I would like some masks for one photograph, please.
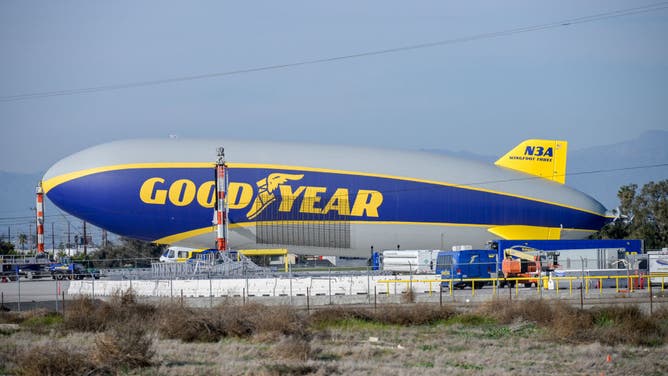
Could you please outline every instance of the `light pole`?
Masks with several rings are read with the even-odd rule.
[[[629,268],[630,264],[627,260],[623,259],[619,259],[619,260],[613,262],[612,264],[615,264],[622,263],[626,266],[627,274],[627,291],[631,291],[630,274],[630,270]]]

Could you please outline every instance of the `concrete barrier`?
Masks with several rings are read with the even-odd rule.
[[[83,295],[110,296],[119,291],[124,291],[131,288],[137,296],[146,296],[167,297],[172,296],[197,297],[205,297],[278,296],[307,296],[348,295],[365,295],[374,293],[374,286],[378,294],[401,294],[410,288],[419,293],[433,291],[437,291],[438,283],[431,284],[422,281],[436,278],[432,275],[416,275],[411,278],[417,282],[393,283],[385,283],[379,284],[379,280],[408,280],[407,276],[346,276],[336,275],[331,277],[325,276],[314,276],[287,278],[229,279],[161,280],[90,280],[72,281],[69,286],[68,295]]]

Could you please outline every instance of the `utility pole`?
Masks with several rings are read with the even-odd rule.
[[[44,253],[44,213],[43,192],[41,180],[36,188],[36,219],[37,241],[37,253],[42,254]]]
[[[87,255],[87,242],[86,225],[86,221],[83,221],[83,256],[86,257]]]
[[[28,240],[29,244],[30,252],[32,252],[34,248],[33,243],[34,245],[34,236],[36,236],[32,233],[33,229],[33,226],[31,221],[29,224],[29,236]]]
[[[54,224],[55,223],[51,222],[52,241],[52,251],[54,257],[55,255],[55,237]]]

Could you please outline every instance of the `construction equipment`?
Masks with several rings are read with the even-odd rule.
[[[504,250],[504,258],[502,264],[502,276],[504,280],[508,278],[530,278],[523,282],[526,287],[530,287],[534,284],[538,284],[539,278],[541,274],[553,271],[559,266],[558,261],[559,252],[552,251],[548,252],[525,246],[515,246]],[[507,282],[513,288],[516,281],[512,280]],[[501,284],[502,288],[506,282],[505,280]]]

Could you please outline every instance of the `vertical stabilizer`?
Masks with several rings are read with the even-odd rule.
[[[508,168],[526,173],[564,184],[566,175],[567,141],[530,139],[522,142],[495,162],[496,165]]]

